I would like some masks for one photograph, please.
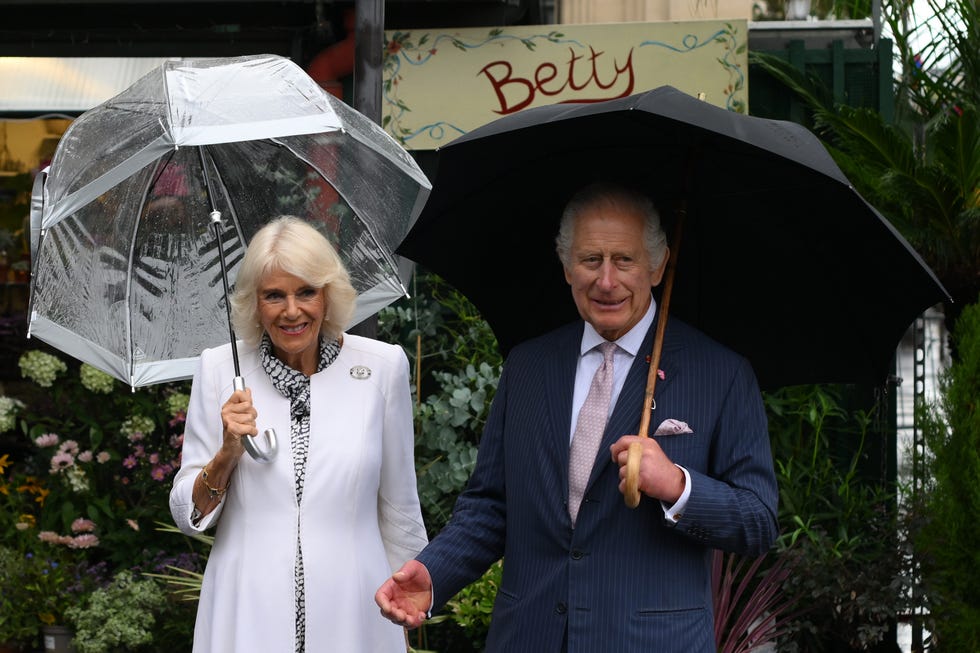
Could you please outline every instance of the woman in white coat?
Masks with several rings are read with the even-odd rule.
[[[194,535],[214,527],[214,542],[204,576],[194,635],[194,653],[387,652],[406,651],[405,632],[381,616],[373,600],[375,588],[427,544],[417,491],[413,452],[414,436],[407,358],[400,347],[341,332],[353,312],[355,296],[347,271],[327,239],[309,224],[295,217],[280,217],[256,233],[241,264],[231,302],[233,327],[239,338],[240,372],[249,388],[234,390],[235,372],[231,344],[203,351],[193,382],[179,470],[169,500],[174,521],[183,532]],[[269,428],[278,434],[279,454],[265,465],[244,454],[242,440]]]

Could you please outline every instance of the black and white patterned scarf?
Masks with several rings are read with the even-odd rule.
[[[274,355],[270,338],[266,333],[263,337],[259,350],[261,362],[264,370],[279,393],[290,401],[290,415],[291,419],[290,442],[293,455],[297,505],[301,504],[305,479],[305,474],[309,444],[310,388],[310,379],[300,371],[292,369]],[[297,522],[297,554],[294,567],[296,644],[295,653],[305,653],[305,578],[299,526]],[[339,339],[328,340],[319,338],[319,358],[316,372],[320,372],[334,362],[340,351]]]

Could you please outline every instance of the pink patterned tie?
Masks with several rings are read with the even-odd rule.
[[[599,345],[604,358],[603,362],[595,373],[587,396],[579,414],[574,435],[570,445],[569,468],[569,500],[568,507],[573,526],[576,521],[579,509],[605,427],[607,422],[613,382],[613,355],[617,346],[614,342],[605,342]]]

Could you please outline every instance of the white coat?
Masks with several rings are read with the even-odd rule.
[[[297,506],[290,436],[289,400],[280,395],[262,369],[257,350],[239,343],[240,369],[253,398],[259,431],[274,427],[279,439],[279,454],[271,464],[260,464],[243,453],[219,507],[196,526],[191,522],[193,480],[222,444],[221,407],[233,391],[234,370],[230,344],[203,352],[192,387],[182,451],[182,462],[170,495],[172,517],[181,530],[189,535],[217,526],[204,577],[194,635],[194,653],[290,653],[295,650],[294,570],[298,540],[302,545],[305,574],[306,652],[405,652],[404,630],[383,618],[373,599],[376,589],[407,560],[413,558],[427,543],[417,492],[414,464],[414,435],[407,359],[400,347],[345,333],[339,355],[330,366],[311,377],[310,439],[302,506]]]

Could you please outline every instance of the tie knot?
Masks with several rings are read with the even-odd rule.
[[[608,341],[602,343],[598,346],[604,358],[604,362],[607,363],[611,362],[617,347],[616,343]]]

